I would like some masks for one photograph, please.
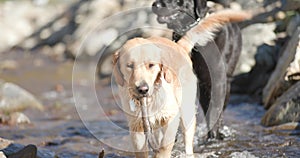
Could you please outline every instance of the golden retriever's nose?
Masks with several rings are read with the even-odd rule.
[[[142,84],[138,84],[140,85],[136,87],[136,88],[138,92],[138,93],[143,95],[147,94],[148,90],[149,92],[149,87],[147,83],[145,82],[140,83]]]

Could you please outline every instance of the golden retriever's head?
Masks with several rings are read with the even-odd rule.
[[[153,93],[155,87],[160,81],[161,75],[165,76],[166,81],[170,82],[170,74],[166,75],[169,72],[163,68],[161,59],[162,55],[162,49],[155,44],[145,39],[140,38],[136,38],[129,41],[118,51],[114,55],[113,61],[114,67],[114,74],[116,81],[120,86],[127,86],[132,97],[138,98],[150,95]]]

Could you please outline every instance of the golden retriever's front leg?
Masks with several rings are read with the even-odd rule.
[[[146,137],[144,133],[142,132],[131,132],[131,136],[135,152],[135,154],[136,158],[148,158],[148,148],[146,140]]]
[[[186,155],[187,158],[194,158],[193,151],[193,140],[195,132],[196,124],[196,119],[195,114],[196,114],[195,110],[195,106],[190,106],[192,107],[186,107],[182,108],[181,113],[181,124],[184,136],[185,149]]]
[[[176,136],[176,134],[178,130],[180,119],[179,120],[179,115],[178,113],[175,117],[175,118],[169,120],[168,124],[163,127],[163,138],[161,142],[161,147],[160,147],[158,152],[155,153],[154,158],[169,158],[171,157],[171,153],[173,148]]]
[[[183,117],[182,124],[183,128],[184,140],[185,146],[186,158],[194,158],[193,151],[193,141],[195,130],[196,124],[196,120],[197,119],[193,118],[190,125],[187,125]]]
[[[194,135],[196,127],[196,103],[195,105],[197,90],[197,80],[194,76],[190,78],[190,82],[187,84],[183,86],[182,94],[182,106],[180,107],[181,119],[181,125],[184,136],[184,140],[185,146],[186,157],[190,158],[194,158],[193,151],[193,143]]]
[[[155,152],[154,158],[171,158],[171,154],[174,143],[173,141],[172,143],[163,147],[162,146],[156,154]]]

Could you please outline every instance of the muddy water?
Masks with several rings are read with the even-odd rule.
[[[72,74],[73,65],[73,61],[57,61],[40,54],[25,54],[22,52],[13,52],[0,55],[0,61],[9,60],[15,61],[17,66],[15,69],[1,70],[0,74],[0,78],[10,82],[14,82],[32,93],[42,102],[45,107],[45,111],[40,111],[29,109],[23,112],[31,119],[32,124],[28,125],[10,126],[0,125],[0,136],[4,138],[14,140],[15,143],[25,144],[35,144],[40,148],[59,157],[96,157],[103,148],[106,153],[115,153],[123,156],[132,157],[131,153],[118,150],[117,149],[126,149],[130,148],[126,123],[121,110],[114,100],[114,93],[109,86],[111,81],[99,81],[94,74],[94,65],[86,62],[79,62],[76,73]],[[219,142],[211,142],[204,145],[195,145],[195,150],[197,153],[197,157],[266,157],[300,157],[300,142],[299,131],[276,131],[265,128],[260,125],[260,119],[265,111],[259,104],[240,103],[229,105],[225,112],[225,124],[230,128],[231,137]],[[180,140],[176,145],[173,155],[178,157],[183,149]],[[76,91],[74,97],[72,90],[72,75],[76,75],[73,81]]]

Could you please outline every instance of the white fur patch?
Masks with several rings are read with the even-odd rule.
[[[136,109],[136,105],[135,102],[131,99],[129,103],[130,105],[130,109],[133,113]]]

